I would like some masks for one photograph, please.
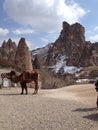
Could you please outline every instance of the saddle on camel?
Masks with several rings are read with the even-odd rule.
[[[37,94],[39,86],[38,88],[38,72],[33,71],[29,72],[24,71],[24,72],[17,76],[15,71],[11,71],[10,73],[7,73],[7,78],[11,80],[12,82],[16,83],[20,82],[21,88],[22,89],[21,94],[24,94],[24,89],[27,95],[28,93],[28,89],[26,83],[32,83],[30,82],[34,81],[35,85],[34,93],[32,94]]]

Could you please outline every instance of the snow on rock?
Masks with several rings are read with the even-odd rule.
[[[37,49],[32,51],[32,55],[42,55],[47,53],[49,49],[50,46],[52,46],[52,44],[48,44],[47,46],[40,48]]]
[[[64,73],[68,73],[73,74],[80,71],[81,68],[80,68],[73,66],[68,66],[66,65],[66,61],[67,57],[66,56],[62,56],[61,55],[60,60],[57,61],[59,62],[55,63],[57,64],[51,67],[52,69],[53,67],[53,71],[56,73],[58,73],[61,68],[65,69],[64,70]]]

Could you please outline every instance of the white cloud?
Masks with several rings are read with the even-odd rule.
[[[38,31],[42,31],[53,32],[59,30],[57,29],[61,29],[61,25],[63,21],[66,21],[70,23],[71,24],[75,22],[79,21],[79,19],[83,17],[86,13],[87,12],[76,3],[71,0],[69,2],[64,0],[27,0],[29,1],[25,0],[5,0],[4,3],[4,8],[11,18],[12,18],[17,22],[24,25],[30,25],[32,26],[34,30]]]
[[[93,36],[92,36],[89,38],[90,40],[95,42],[98,41],[98,34]]]
[[[98,30],[98,26],[97,25],[94,29],[94,31]]]
[[[25,34],[32,34],[34,31],[31,29],[17,29],[13,31],[13,33],[18,35]]]
[[[43,43],[47,43],[48,45],[49,41],[47,38],[41,38],[41,40]]]
[[[9,30],[7,29],[0,28],[0,37],[5,36],[9,33]]]

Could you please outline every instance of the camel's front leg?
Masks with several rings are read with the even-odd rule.
[[[28,93],[28,91],[26,83],[24,83],[24,88],[27,95]]]
[[[25,93],[24,92],[24,87],[22,82],[20,82],[21,86],[21,94]]]
[[[32,94],[37,94],[38,92],[38,87],[39,89],[38,85],[38,81],[37,80],[33,81],[35,82],[35,86],[34,93]]]
[[[21,83],[21,87],[22,91],[21,94],[24,94],[24,88],[27,95],[28,93],[27,86],[25,82],[21,82],[20,85]]]

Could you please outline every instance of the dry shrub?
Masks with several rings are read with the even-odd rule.
[[[41,88],[44,89],[53,89],[63,87],[69,85],[71,81],[71,80],[67,78],[69,77],[65,77],[65,79],[61,77],[59,77],[50,72],[48,69],[44,68],[45,69],[41,69],[41,84],[42,82]]]

